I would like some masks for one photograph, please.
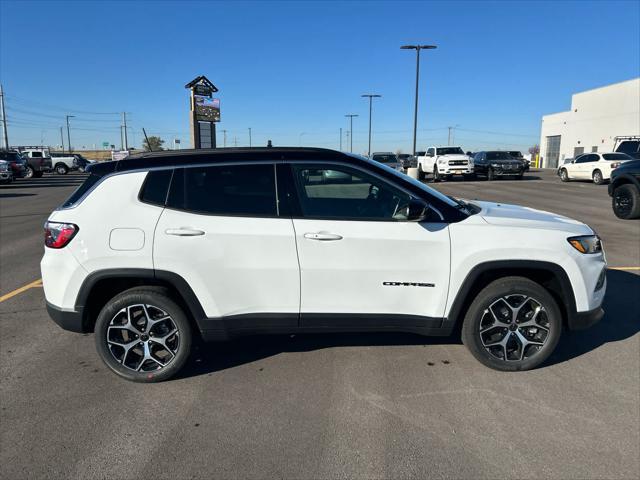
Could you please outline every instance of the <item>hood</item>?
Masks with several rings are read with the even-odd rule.
[[[488,223],[494,225],[559,230],[578,235],[590,235],[594,233],[592,229],[587,225],[578,221],[561,215],[516,205],[497,203],[472,201],[482,209],[479,215]]]

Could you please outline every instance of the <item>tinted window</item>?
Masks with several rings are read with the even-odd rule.
[[[32,152],[31,153],[31,157],[34,158],[39,158],[43,157],[43,156],[42,152],[38,151],[34,151]]]
[[[161,171],[152,171],[147,174],[140,196],[140,200],[147,203],[164,206],[166,199],[168,189],[172,174],[172,170],[163,170]]]
[[[437,150],[437,154],[440,155],[444,155],[459,154],[464,155],[464,154],[463,150],[459,147],[445,147],[443,148],[438,148]]]
[[[487,152],[486,154],[486,158],[488,161],[497,160],[514,160],[508,152]]]
[[[102,177],[99,175],[91,174],[79,188],[75,190],[69,198],[63,203],[62,208],[66,208],[71,206],[77,203],[85,193],[91,189]]]
[[[371,158],[375,161],[377,161],[383,163],[397,163],[397,157],[393,154],[376,154]]]
[[[632,159],[633,158],[626,154],[622,153],[612,153],[608,154],[603,154],[602,157],[606,160],[617,160],[621,161],[632,160]]]
[[[624,152],[622,153],[632,154],[638,152],[640,149],[640,141],[625,141],[621,142],[617,149],[618,152]]]
[[[172,178],[167,206],[173,208],[205,214],[251,216],[277,216],[274,164],[250,165],[216,166],[176,169]]]
[[[341,166],[318,166],[296,165],[293,169],[302,214],[306,217],[317,218],[325,218],[345,220],[406,220],[410,196],[381,180],[357,170]]]

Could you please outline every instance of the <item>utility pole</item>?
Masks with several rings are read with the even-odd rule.
[[[249,146],[251,149],[252,145],[252,138],[251,129],[250,127],[248,128],[249,134]]]
[[[455,129],[460,126],[458,125],[454,125],[456,126],[449,126],[448,129],[448,141],[447,145],[451,145],[451,143],[453,139],[452,130],[454,135],[455,133]]]
[[[63,132],[63,128],[64,127],[60,126],[60,132],[62,145],[62,149],[63,153],[65,152],[65,148]]]
[[[344,116],[350,118],[350,152],[353,153],[353,117],[357,117],[360,115],[354,114],[348,114]]]
[[[0,104],[2,116],[3,132],[3,138],[5,149],[9,149],[6,114],[5,110],[4,95],[2,86],[0,84]]]
[[[340,135],[339,146],[339,150],[342,151],[342,127],[340,127]]]
[[[71,115],[66,115],[67,136],[68,144],[68,151],[71,152],[72,150],[70,138],[70,133],[69,118],[75,118],[75,116]]]
[[[434,49],[438,47],[434,45],[405,45],[400,47],[402,49],[411,49],[416,50],[416,73],[415,96],[414,121],[413,146],[413,155],[416,156],[417,123],[418,107],[419,79],[420,51],[422,49]]]
[[[122,112],[122,117],[123,125],[122,130],[123,128],[123,135],[124,141],[123,150],[128,150],[128,146],[127,127],[126,116],[126,112]]]
[[[234,146],[237,147],[237,137],[234,136]]]
[[[371,144],[372,124],[372,99],[375,98],[380,98],[381,96],[382,95],[374,94],[363,94],[362,97],[368,97],[369,99],[369,128],[368,151],[368,157],[371,157]]]
[[[225,129],[222,130],[223,134],[223,147],[226,147],[227,139],[227,130]]]

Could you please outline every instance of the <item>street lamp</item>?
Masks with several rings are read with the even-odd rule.
[[[70,133],[69,118],[75,118],[75,116],[73,115],[66,115],[67,137],[68,135],[68,148],[70,153],[72,150],[70,138]]]
[[[374,94],[364,94],[360,96],[363,97],[368,97],[369,99],[369,129],[368,150],[368,157],[371,157],[371,135],[372,129],[371,131],[372,123],[372,99],[375,98],[380,98],[381,96],[382,95]]]
[[[353,153],[353,117],[357,117],[360,115],[356,114],[348,114],[344,116],[350,118],[350,152]]]
[[[419,78],[420,51],[420,50],[425,49],[434,49],[438,47],[434,45],[405,45],[400,47],[402,49],[411,49],[416,50],[416,75],[415,98],[414,123],[413,146],[413,155],[416,156],[416,147],[417,125],[418,100]]]

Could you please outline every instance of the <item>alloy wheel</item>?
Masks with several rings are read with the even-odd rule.
[[[496,300],[483,311],[479,326],[479,334],[482,345],[490,355],[505,362],[529,359],[536,355],[542,349],[550,335],[551,326],[545,309],[541,302],[534,298],[523,294],[514,294],[501,297]]]
[[[180,337],[178,329],[172,318],[163,310],[155,306],[147,304],[138,304],[128,306],[122,309],[113,317],[108,326],[106,339],[109,351],[116,361],[126,368],[135,372],[146,372],[157,371],[168,365],[176,356],[180,347]]]
[[[616,212],[621,216],[624,217],[628,216],[631,213],[633,201],[631,195],[627,190],[621,189],[617,189],[614,194],[614,203]]]

